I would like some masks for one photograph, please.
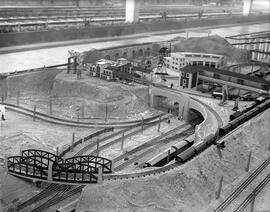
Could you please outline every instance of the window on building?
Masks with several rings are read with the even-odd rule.
[[[192,65],[195,66],[197,65],[197,62],[195,61],[193,61]]]
[[[220,59],[220,57],[216,56],[212,56],[212,58],[216,59]]]
[[[205,66],[206,66],[210,67],[210,63],[209,62],[205,62]]]
[[[186,73],[186,78],[189,78],[190,76],[190,74],[188,73]]]
[[[202,65],[201,66],[203,65],[203,61],[198,61],[198,65]]]
[[[194,55],[194,57],[201,57],[201,55]]]
[[[169,68],[169,64],[167,64],[167,68]]]
[[[215,68],[216,64],[217,63],[211,62],[210,65],[210,67]]]
[[[184,77],[185,75],[184,71],[183,73],[182,71],[181,76]]]
[[[192,55],[186,55],[186,57],[192,57]]]
[[[183,79],[183,85],[186,86],[186,79]]]

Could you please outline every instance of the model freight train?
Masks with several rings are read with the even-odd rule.
[[[194,140],[195,136],[193,135],[185,139],[180,141],[171,147],[172,148],[167,149],[158,155],[145,162],[144,167],[155,166],[161,166],[165,164],[169,161],[174,159],[179,162],[183,163],[205,149],[209,146],[215,143],[218,139],[227,134],[248,120],[249,120],[270,107],[270,98],[262,98],[258,100],[254,104],[242,111],[240,115],[232,120],[226,125],[220,128],[216,134],[211,134],[198,143],[194,144]]]

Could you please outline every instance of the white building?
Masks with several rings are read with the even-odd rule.
[[[174,52],[173,54],[172,52],[170,57],[165,57],[164,59],[165,67],[168,69],[179,72],[182,70],[180,69],[186,66],[187,65],[199,66],[198,65],[206,66],[214,68],[221,68],[225,66],[226,64],[226,57],[222,55],[212,54],[203,53],[183,52]]]

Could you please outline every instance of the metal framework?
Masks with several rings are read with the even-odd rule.
[[[22,151],[21,156],[14,156],[8,157],[7,165],[8,169],[8,173],[23,177],[40,180],[60,182],[71,183],[97,183],[98,179],[98,173],[100,168],[104,174],[112,173],[112,161],[108,159],[102,157],[94,156],[80,156],[64,159],[54,154],[45,151],[32,149]]]
[[[257,61],[263,63],[270,64],[270,31],[263,31],[265,32],[260,32],[254,33],[244,34],[228,37],[227,38],[229,42],[237,48],[248,50],[251,52],[251,56],[252,60]]]

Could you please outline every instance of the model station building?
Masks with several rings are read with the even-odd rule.
[[[189,68],[188,71],[183,69],[184,67],[189,66],[204,66],[214,68],[221,68],[225,66],[226,64],[226,57],[222,55],[212,54],[203,53],[185,52],[175,52],[170,54],[170,57],[165,57],[164,60],[164,64],[167,70],[168,69],[174,71],[179,72],[179,85],[185,88],[193,88],[197,86],[198,82],[197,72],[195,71],[191,71]]]

